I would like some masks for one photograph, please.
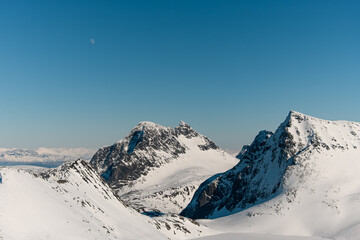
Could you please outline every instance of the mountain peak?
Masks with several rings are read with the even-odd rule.
[[[303,119],[307,117],[308,116],[304,114],[293,110],[292,110],[290,111],[289,111],[288,115],[285,121],[286,122],[292,121],[290,120],[292,119]]]
[[[314,120],[323,121],[323,120],[316,118],[310,116],[293,110],[290,110],[285,120],[279,127],[277,130],[282,132],[285,128],[296,127],[294,128],[298,127],[298,125],[305,121],[306,122],[308,122],[310,120]]]
[[[202,136],[200,134],[193,129],[192,130],[191,126],[182,120],[181,119],[180,125],[175,128],[175,132],[179,135],[182,135],[186,137],[186,138],[190,138]]]
[[[147,129],[151,128],[149,129],[154,128],[165,128],[165,127],[159,124],[149,121],[142,121],[138,123],[135,127],[136,128]]]
[[[181,120],[179,126],[179,127],[183,127],[190,128],[192,127],[184,121],[182,120]]]
[[[299,115],[306,115],[297,111],[291,110],[290,110],[289,113],[290,116]]]
[[[295,111],[291,110],[288,115],[287,120],[289,119],[296,120],[300,123],[301,122],[305,120],[314,119],[321,121],[325,121],[324,120],[314,117],[308,115]]]
[[[142,136],[146,135],[149,136],[161,135],[161,131],[162,132],[172,131],[170,127],[166,127],[156,123],[149,121],[141,121],[135,126],[125,138],[118,141],[117,144],[119,144],[123,143],[125,139],[129,140],[130,142],[130,139],[134,139],[135,134],[136,135],[138,140],[141,140]],[[141,134],[141,138],[140,136]]]

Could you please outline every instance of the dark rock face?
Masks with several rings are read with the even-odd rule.
[[[142,139],[144,131],[142,130],[140,131],[136,131],[133,135],[129,143],[127,153],[132,153],[137,145],[142,141]]]
[[[201,135],[194,130],[186,123],[182,121],[181,122],[178,127],[175,128],[175,135],[178,136],[182,135],[189,139],[195,137],[199,137],[197,136]]]
[[[195,194],[191,202],[181,213],[181,215],[195,219],[204,218],[213,218],[227,215],[233,212],[237,212],[269,199],[273,197],[281,188],[283,177],[288,166],[294,164],[294,157],[297,152],[301,151],[301,147],[294,143],[292,134],[288,131],[292,126],[292,121],[296,120],[301,121],[302,116],[291,112],[283,124],[282,123],[274,134],[268,131],[261,131],[250,145],[245,146],[237,156],[241,161],[233,168],[220,175],[216,176],[202,184]]]
[[[135,181],[146,175],[152,168],[156,168],[177,158],[181,154],[186,154],[186,147],[177,139],[182,136],[188,139],[195,137],[202,136],[187,124],[183,122],[176,128],[165,127],[149,122],[141,122],[133,129],[127,137],[111,146],[101,148],[94,155],[90,162],[91,166],[104,178],[113,189],[117,190],[126,185],[129,186]],[[214,149],[219,149],[216,145],[206,137],[204,137],[206,144],[199,146],[201,150]]]

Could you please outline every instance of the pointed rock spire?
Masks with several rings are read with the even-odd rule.
[[[185,122],[186,121],[181,120],[179,126],[180,127],[192,128],[190,126],[190,125]]]

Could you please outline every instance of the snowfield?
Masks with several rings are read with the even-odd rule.
[[[168,239],[155,228],[148,217],[141,215],[130,208],[123,205],[119,200],[94,172],[82,160],[77,162],[63,166],[62,170],[58,169],[49,174],[42,175],[29,173],[22,170],[5,167],[0,169],[3,177],[3,184],[0,184],[0,235],[3,240],[13,240],[72,239],[76,240],[87,239]]]
[[[316,237],[293,236],[284,236],[278,235],[264,234],[244,233],[222,233],[224,234],[220,234],[209,236],[204,237],[196,238],[196,240],[327,240],[327,239]]]

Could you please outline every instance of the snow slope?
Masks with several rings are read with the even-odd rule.
[[[206,137],[193,130],[189,125],[183,122],[176,128],[165,127],[151,122],[141,122],[123,139],[111,146],[99,149],[92,159],[90,163],[118,194],[121,198],[133,207],[142,212],[154,213],[158,212],[167,213],[179,213],[189,202],[198,186],[206,179],[216,173],[224,171],[238,163],[237,159],[222,150]]]
[[[13,240],[71,239],[169,239],[155,228],[153,221],[149,218],[141,215],[125,205],[113,194],[111,190],[85,161],[80,160],[73,163],[67,163],[55,170],[36,174],[9,167],[0,168],[3,178],[3,184],[0,184],[0,239],[7,240]]]
[[[250,146],[246,146],[239,155],[241,162],[230,170],[212,179],[202,187],[184,212],[184,216],[221,217],[213,220],[205,220],[199,221],[212,229],[216,229],[223,232],[243,232],[277,234],[282,235],[315,236],[333,239],[358,239],[360,232],[360,124],[355,122],[341,121],[330,121],[319,119],[295,112],[291,112],[274,134],[265,131],[261,132]]]
[[[256,233],[258,234],[250,233],[221,233],[223,234],[218,234],[197,238],[195,239],[198,240],[325,240],[327,239],[316,237],[294,236],[286,236],[267,234],[262,234]]]

